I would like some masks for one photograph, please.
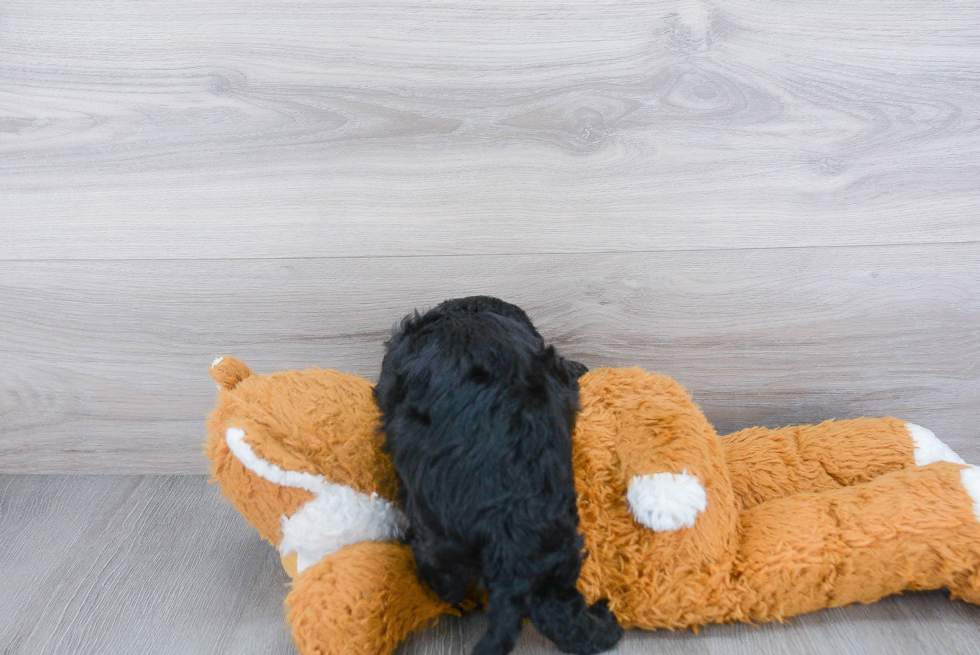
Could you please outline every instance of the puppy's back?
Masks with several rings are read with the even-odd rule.
[[[482,582],[488,589],[491,626],[476,652],[508,652],[525,615],[560,609],[565,614],[541,630],[555,642],[572,646],[576,652],[596,652],[583,640],[589,634],[605,631],[605,644],[619,628],[603,605],[594,618],[574,587],[580,565],[581,538],[577,534],[577,516],[571,458],[571,436],[577,404],[576,368],[563,361],[542,339],[521,309],[502,302],[503,310],[482,298],[453,301],[423,315],[408,316],[389,343],[376,393],[383,415],[387,445],[402,481],[402,500],[412,525],[412,547],[422,576],[446,602],[461,602],[469,584]],[[562,601],[527,603],[543,588],[562,591]],[[579,637],[556,635],[574,628]]]

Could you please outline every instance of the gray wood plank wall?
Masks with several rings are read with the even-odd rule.
[[[195,2],[9,0],[0,7],[0,472],[201,473],[200,441],[215,391],[205,369],[216,354],[236,354],[260,371],[317,365],[376,376],[385,334],[402,314],[459,294],[492,293],[523,305],[560,349],[592,366],[636,364],[668,373],[687,385],[720,429],[894,413],[932,428],[970,460],[980,456],[980,2],[786,2],[760,0],[615,2]]]

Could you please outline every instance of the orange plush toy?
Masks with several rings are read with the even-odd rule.
[[[712,622],[777,620],[800,613],[857,602],[868,603],[903,590],[949,588],[955,597],[980,605],[980,468],[968,465],[926,429],[892,418],[850,420],[777,429],[753,428],[720,437],[682,387],[666,377],[631,368],[594,370],[583,376],[573,447],[580,526],[588,553],[578,585],[589,603],[606,597],[623,628],[684,628]],[[207,455],[224,494],[265,539],[278,548],[293,583],[286,602],[296,644],[302,654],[391,654],[404,638],[445,614],[458,613],[417,580],[410,549],[398,540],[408,526],[394,502],[398,485],[391,461],[382,449],[371,383],[358,377],[320,368],[255,376],[244,363],[226,356],[211,365],[219,390],[217,409],[209,416]]]

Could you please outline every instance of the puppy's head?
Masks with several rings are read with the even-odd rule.
[[[476,396],[493,387],[506,392],[511,401],[541,406],[550,404],[557,413],[555,420],[572,428],[577,407],[577,378],[588,370],[583,365],[560,357],[551,346],[546,345],[525,312],[515,305],[487,296],[476,296],[444,302],[423,314],[416,312],[405,317],[387,342],[380,380],[374,391],[383,416],[383,427],[388,428],[398,419],[424,424],[429,414],[425,406],[432,397],[451,395],[460,405],[476,401]]]
[[[504,376],[516,375],[521,367],[528,368],[532,356],[545,348],[543,341],[524,311],[517,306],[489,296],[474,296],[465,298],[448,300],[422,314],[417,311],[404,317],[386,344],[380,379],[374,394],[385,417],[400,403],[404,401],[410,387],[417,393],[424,393],[436,372],[461,380],[486,383]]]

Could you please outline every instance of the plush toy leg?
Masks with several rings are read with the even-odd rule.
[[[948,588],[958,597],[980,604],[980,468],[939,462],[923,467],[911,467],[880,476],[871,482],[818,493],[807,493],[771,501],[740,513],[742,536],[734,583],[745,593],[730,619],[765,621],[854,602],[869,603],[902,590]]]
[[[742,508],[747,509],[767,501],[803,492],[824,491],[869,481],[883,474],[903,469],[915,463],[916,442],[910,428],[921,430],[925,440],[931,432],[889,417],[824,422],[818,425],[792,426],[778,429],[752,428],[720,437],[730,473],[732,486]],[[932,435],[935,444],[942,444]]]
[[[287,599],[288,613],[298,651],[303,655],[390,655],[409,634],[433,622],[442,614],[459,614],[456,610],[441,602],[431,590],[420,585],[417,579],[414,561],[409,547],[398,543],[364,542],[341,549],[299,574]]]

